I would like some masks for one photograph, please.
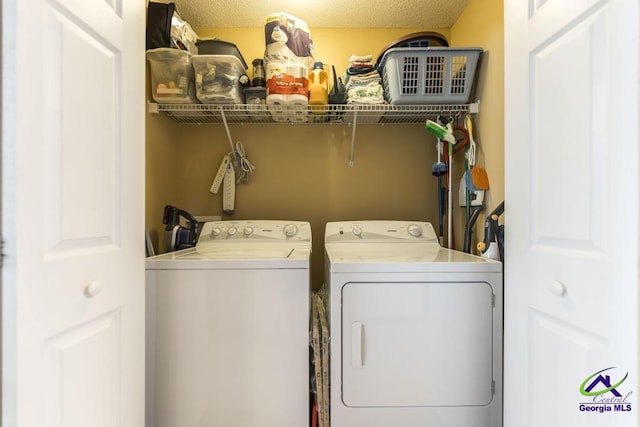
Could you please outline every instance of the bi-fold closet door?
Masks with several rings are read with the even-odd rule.
[[[493,323],[494,301],[492,288],[487,282],[361,283],[351,282],[342,287],[342,400],[347,407],[481,406],[491,403],[493,394]]]

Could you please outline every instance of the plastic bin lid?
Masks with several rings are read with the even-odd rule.
[[[248,67],[241,53],[235,44],[233,43],[215,38],[208,39],[199,39],[196,44],[200,50],[202,45],[211,45],[215,46],[217,45],[222,48],[225,52],[205,53],[208,54],[227,54],[237,56],[240,60],[245,70],[249,68]]]
[[[172,48],[157,48],[153,49],[146,50],[147,59],[158,60],[179,60],[187,58],[191,56],[191,53],[185,50],[178,49]]]
[[[234,55],[218,54],[205,54],[203,55],[193,55],[191,59],[192,63],[196,66],[203,64],[219,62],[224,62],[233,66],[237,69],[238,73],[240,74],[244,73],[244,65],[238,57]]]

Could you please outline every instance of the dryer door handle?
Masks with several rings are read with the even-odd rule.
[[[352,368],[357,369],[362,369],[363,365],[363,354],[362,350],[363,346],[364,331],[364,327],[363,323],[358,321],[359,322],[353,322],[351,326],[351,362]]]

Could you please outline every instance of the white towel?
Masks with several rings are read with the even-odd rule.
[[[347,103],[350,104],[356,103],[363,104],[380,104],[384,103],[384,91],[382,87],[379,83],[372,82],[372,83],[365,85],[355,86],[349,89],[347,93],[348,95]]]
[[[372,55],[360,55],[352,54],[349,59],[350,64],[351,63],[371,63],[372,59]]]

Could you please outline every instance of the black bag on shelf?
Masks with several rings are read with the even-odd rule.
[[[163,3],[149,2],[148,6],[148,10],[146,34],[146,50],[164,47],[170,47],[171,19],[175,10],[175,3]]]
[[[146,49],[165,48],[175,48],[185,50],[193,54],[197,54],[196,42],[198,38],[196,34],[189,23],[180,17],[176,10],[175,2],[167,3],[149,2],[147,12],[146,45]]]

